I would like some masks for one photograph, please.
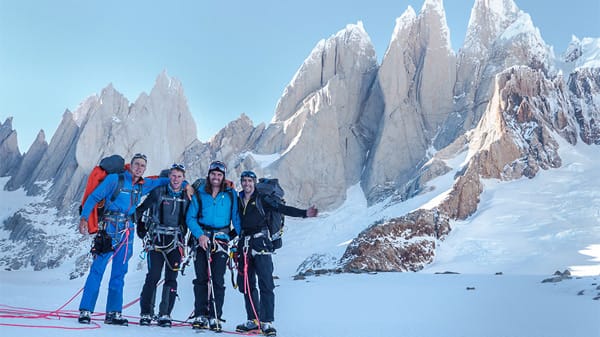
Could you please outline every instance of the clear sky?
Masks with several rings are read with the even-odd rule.
[[[153,0],[61,0],[45,1],[23,0],[0,0],[0,122],[13,115],[13,127],[18,131],[20,151],[25,152],[39,131],[44,128],[48,142],[57,127],[66,108],[72,111],[88,96],[99,92],[110,83],[133,103],[141,93],[150,91],[158,74],[164,70],[182,82],[190,109],[197,123],[199,140],[205,141],[232,120],[245,112],[256,124],[271,121],[277,102],[285,87],[317,42],[360,20],[371,38],[380,60],[386,49],[397,19],[410,4],[418,13],[424,1],[388,0],[311,0],[293,1],[271,0],[240,0],[218,1],[186,0],[159,1]],[[546,42],[553,46],[557,54],[563,52],[573,34],[579,37],[600,37],[600,0],[571,0],[567,1],[515,0],[516,4],[531,16]],[[444,4],[454,50],[458,50],[462,44],[474,0],[445,0]]]

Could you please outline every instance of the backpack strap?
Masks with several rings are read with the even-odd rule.
[[[256,206],[260,214],[264,217],[266,213],[264,209],[264,207],[262,203],[262,195],[263,194],[257,193],[256,200]]]
[[[123,173],[119,173],[118,175],[118,179],[117,188],[114,190],[112,195],[110,199],[110,202],[113,203],[116,199],[121,191],[124,185],[124,175]]]
[[[197,198],[198,204],[198,209],[197,216],[198,222],[202,215],[202,210],[203,206],[202,205],[202,201],[199,188],[198,190],[197,188],[195,193]]]
[[[186,234],[188,229],[186,219],[187,210],[189,206],[189,201],[185,195],[183,196],[184,201],[180,210],[180,216],[181,222],[179,226],[181,231],[182,235]],[[184,193],[185,194],[185,190]]]
[[[232,222],[233,220],[233,209],[235,197],[234,196],[234,190],[233,188],[229,188],[229,195],[231,204],[230,205],[230,216]]]
[[[160,187],[158,202],[159,207],[158,205],[156,220],[157,218],[160,224],[164,223],[163,212],[163,202],[165,197],[168,193],[168,189],[167,185],[165,185]]]

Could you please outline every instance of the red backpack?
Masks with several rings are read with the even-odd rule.
[[[125,164],[124,158],[118,155],[114,155],[104,158],[100,161],[99,165],[94,167],[89,176],[86,185],[81,204],[79,210],[80,214],[85,203],[88,197],[94,190],[105,178],[108,174],[117,173],[119,174],[119,178],[118,183],[119,185],[111,197],[111,202],[115,200],[123,186],[124,180],[122,173],[129,169],[129,164]],[[102,200],[95,205],[93,210],[90,214],[88,220],[88,234],[95,234],[98,230],[98,220],[102,217],[104,210],[105,200]]]

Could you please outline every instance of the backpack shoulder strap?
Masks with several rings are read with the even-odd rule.
[[[114,190],[112,195],[110,199],[111,203],[115,201],[120,192],[123,187],[124,183],[124,175],[123,173],[119,173],[118,176],[118,181],[116,189]]]
[[[202,215],[202,208],[203,208],[201,196],[200,189],[196,189],[196,190],[195,194],[198,202],[198,209],[197,216],[198,222]]]
[[[233,212],[234,201],[236,200],[236,199],[234,195],[234,190],[233,188],[229,188],[229,192],[228,194],[230,198],[231,205],[230,206],[230,215],[232,218]]]
[[[256,206],[260,214],[264,217],[266,213],[263,204],[262,199],[263,195],[259,193],[257,193],[256,200]]]
[[[157,197],[154,206],[158,205],[158,209],[156,209],[157,214],[157,218],[161,220],[162,222],[163,210],[163,201],[168,194],[168,190],[167,185],[166,185],[158,187],[157,192],[156,191]]]

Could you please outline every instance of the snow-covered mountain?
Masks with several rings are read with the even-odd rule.
[[[313,223],[324,228],[351,228],[333,250],[321,252],[313,245],[294,265],[302,273],[318,270],[367,271],[418,271],[435,263],[445,242],[455,240],[454,231],[465,221],[472,221],[485,211],[485,199],[493,179],[500,185],[524,181],[524,190],[543,174],[566,167],[566,155],[579,147],[590,147],[580,151],[595,159],[600,138],[599,121],[600,107],[600,38],[575,39],[559,61],[529,17],[511,0],[475,0],[465,43],[456,56],[452,49],[442,0],[426,0],[418,14],[410,6],[398,19],[382,64],[378,64],[370,38],[361,23],[348,25],[329,38],[318,42],[284,91],[270,124],[254,126],[247,115],[231,122],[206,143],[198,141],[181,82],[160,73],[150,95],[144,93],[131,104],[111,85],[84,101],[74,112],[66,111],[57,131],[48,144],[42,131],[25,155],[20,155],[11,118],[0,126],[0,154],[4,160],[0,165],[6,203],[0,215],[4,230],[0,230],[0,264],[11,270],[31,268],[37,270],[70,264],[70,276],[75,278],[86,273],[89,238],[81,238],[76,231],[77,206],[88,171],[104,156],[115,152],[127,157],[138,151],[149,155],[149,175],[176,160],[185,162],[190,180],[203,176],[211,159],[225,160],[231,170],[227,178],[237,181],[241,170],[252,169],[262,176],[277,176],[285,187],[287,203],[303,207],[314,204],[329,214]],[[595,235],[577,236],[582,249],[599,241]],[[308,241],[323,240],[315,230],[308,230]],[[594,232],[598,224],[585,222],[582,232]],[[24,193],[32,197],[25,203],[11,203]],[[562,262],[554,268],[567,268],[575,263]],[[522,200],[515,198],[513,208],[518,209]],[[339,240],[338,236],[325,233],[325,238]],[[346,223],[334,220],[339,215]]]
[[[314,269],[324,269],[335,265],[336,258],[373,215],[388,217],[407,212],[424,204],[437,205],[438,193],[426,193],[389,207],[383,203],[369,206],[358,184],[349,190],[347,201],[338,209],[311,219],[291,219],[287,220],[284,246],[275,254],[276,296],[275,325],[280,336],[303,337],[327,335],[333,337],[398,336],[436,337],[440,336],[489,337],[515,336],[574,337],[598,336],[600,309],[600,231],[598,197],[600,181],[600,166],[595,147],[581,142],[573,146],[561,140],[559,152],[564,164],[560,168],[542,171],[533,179],[523,178],[508,182],[492,179],[485,179],[479,211],[468,219],[454,222],[452,233],[438,248],[434,261],[419,273],[319,274],[305,271],[306,277],[297,277],[297,267],[309,254],[320,255],[314,260],[325,263]],[[44,336],[130,336],[139,334],[157,336],[188,336],[194,333],[188,324],[176,324],[173,328],[139,327],[139,294],[145,278],[146,265],[138,238],[125,284],[124,313],[132,323],[126,328],[102,324],[107,287],[102,287],[98,303],[95,324],[83,326],[77,322],[76,315],[84,278],[69,279],[71,257],[61,266],[41,272],[0,270],[0,333],[4,336],[31,335]],[[228,332],[246,319],[242,295],[227,280],[224,310],[224,327]],[[193,307],[193,271],[189,270],[177,279],[179,298],[174,307],[173,318],[184,322]],[[21,189],[17,192],[0,191],[3,200],[10,194],[10,202],[2,205],[13,210],[32,201]],[[453,183],[453,171],[430,182],[440,190],[449,189]],[[460,167],[466,156],[446,161],[450,167]],[[574,276],[562,275],[565,269],[570,269]]]

